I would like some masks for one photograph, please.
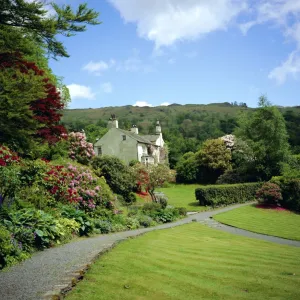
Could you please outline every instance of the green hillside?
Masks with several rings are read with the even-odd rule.
[[[223,135],[232,133],[237,125],[237,117],[240,112],[250,112],[254,110],[253,108],[247,108],[242,102],[240,105],[227,103],[214,103],[209,105],[199,104],[189,104],[185,105],[173,104],[168,106],[148,107],[137,107],[129,105],[118,107],[108,107],[93,109],[68,109],[64,111],[62,121],[69,131],[80,131],[84,129],[90,142],[94,143],[96,139],[102,137],[106,132],[106,124],[112,114],[116,115],[119,121],[119,128],[128,129],[133,125],[137,125],[141,134],[152,134],[155,130],[155,122],[160,119],[165,141],[168,143],[170,151],[170,163],[172,167],[184,153],[191,151],[195,152],[203,141],[210,138],[217,138]],[[294,151],[299,153],[300,141],[299,133],[300,131],[300,107],[279,107],[286,119],[288,131],[291,138],[290,142],[293,148],[298,149]]]

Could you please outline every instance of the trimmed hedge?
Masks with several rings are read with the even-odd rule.
[[[240,184],[216,185],[211,185],[202,187],[195,190],[195,194],[196,198],[200,203],[201,206],[210,206],[214,207],[223,206],[236,203],[242,203],[253,200],[256,192],[262,185],[262,183],[244,183]]]

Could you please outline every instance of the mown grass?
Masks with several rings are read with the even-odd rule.
[[[195,189],[200,187],[198,186],[200,185],[193,184],[189,184],[191,185],[174,185],[170,187],[166,188],[160,188],[159,191],[163,192],[168,198],[168,203],[176,207],[184,207],[189,211],[202,211],[207,209],[206,207],[202,206],[199,205],[199,201],[196,200],[195,195]]]
[[[288,239],[296,240],[300,240],[300,215],[287,211],[278,211],[270,209],[256,208],[255,205],[246,206],[213,216],[217,221],[233,226],[255,232],[270,235],[276,236]]]
[[[84,278],[66,298],[70,300],[94,300],[108,299],[113,300],[154,299],[158,300],[195,299],[300,299],[300,248],[280,245],[230,234],[206,227],[198,223],[193,223],[171,229],[155,231],[132,240],[125,241],[96,261]]]

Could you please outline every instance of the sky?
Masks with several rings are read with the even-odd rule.
[[[70,38],[58,37],[67,48],[70,58],[62,58],[57,61],[51,60],[50,65],[55,74],[64,78],[64,82],[69,88],[72,100],[68,108],[94,108],[129,105],[146,106],[157,106],[175,103],[182,104],[205,104],[223,102],[246,102],[249,107],[256,107],[259,95],[265,94],[274,105],[289,106],[300,105],[300,0],[140,0],[87,0],[88,6],[99,12],[102,25],[88,26],[87,31]],[[55,0],[60,4],[70,4],[75,8],[83,0]]]

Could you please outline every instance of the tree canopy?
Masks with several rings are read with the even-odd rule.
[[[269,102],[265,96],[261,96],[259,100],[260,107],[252,114],[242,114],[239,119],[239,127],[236,131],[236,134],[248,143],[254,154],[254,160],[251,164],[255,167],[258,176],[263,180],[268,179],[272,176],[279,175],[281,171],[282,163],[288,160],[289,153],[290,155],[289,149],[288,136],[285,123],[283,116],[278,109]]]
[[[50,3],[54,14],[49,13],[45,7],[44,2],[39,0],[28,2],[24,0],[1,0],[0,21],[1,40],[7,42],[7,50],[11,52],[19,51],[17,52],[27,53],[31,52],[25,40],[32,40],[46,49],[49,54],[54,58],[59,57],[68,57],[69,55],[62,42],[57,40],[57,35],[62,35],[68,37],[75,35],[78,32],[82,32],[86,30],[86,25],[96,25],[101,23],[98,20],[99,13],[87,7],[87,4],[80,4],[74,13],[70,5],[60,6],[54,3]],[[8,33],[10,29],[14,29],[14,37]]]

